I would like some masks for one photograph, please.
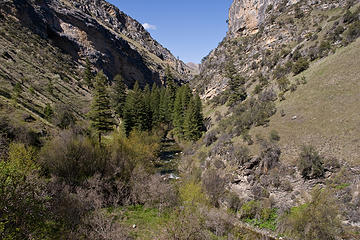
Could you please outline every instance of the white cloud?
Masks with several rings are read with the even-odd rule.
[[[146,30],[155,30],[158,28],[154,25],[152,25],[148,23],[144,23],[143,26]]]

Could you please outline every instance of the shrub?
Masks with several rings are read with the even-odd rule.
[[[337,203],[333,197],[334,193],[327,189],[314,188],[311,199],[304,204],[297,207],[294,207],[288,212],[283,215],[280,220],[279,227],[280,231],[297,240],[311,240],[315,239],[322,240],[335,240],[342,231],[341,223],[339,215],[339,208]]]
[[[228,193],[226,197],[227,197],[228,205],[229,209],[235,213],[237,213],[240,209],[242,205],[242,202],[236,193],[232,192],[229,192],[231,193]]]
[[[330,42],[326,41],[322,41],[320,44],[319,48],[318,49],[318,54],[321,56],[319,57],[323,57],[327,55],[331,49],[331,47]]]
[[[304,58],[299,58],[299,60],[293,65],[292,72],[296,75],[304,71],[309,68],[309,64],[307,60]]]
[[[262,86],[259,84],[255,86],[253,93],[256,94],[260,93],[262,90]]]
[[[52,108],[50,104],[46,104],[46,106],[45,106],[43,111],[44,115],[44,117],[48,120],[50,120],[53,115],[53,113],[54,113]]]
[[[345,23],[351,23],[357,19],[358,19],[357,13],[356,12],[352,13],[348,8],[343,17],[344,24]]]
[[[263,173],[266,173],[273,168],[278,164],[281,153],[281,151],[279,147],[275,144],[273,143],[269,143],[265,140],[264,140],[260,142],[262,150],[261,154],[260,155],[261,163],[260,168]]]
[[[299,6],[296,6],[295,9],[295,18],[296,18],[300,19],[304,17],[304,14],[302,10],[301,10]]]
[[[279,141],[280,139],[280,137],[277,131],[276,130],[272,130],[270,133],[270,141]]]
[[[179,196],[182,203],[187,206],[198,206],[203,205],[208,203],[206,196],[202,190],[202,188],[200,184],[194,181],[188,181],[181,185],[179,189]]]
[[[260,202],[253,200],[252,200],[243,204],[241,208],[240,209],[240,213],[239,213],[241,218],[244,219],[250,219],[259,218],[260,216]]]
[[[65,131],[46,144],[41,151],[40,162],[46,173],[57,176],[65,181],[68,185],[79,185],[87,178],[92,176],[96,173],[104,173],[106,169],[106,163],[108,156],[106,149],[100,147],[92,143],[90,139],[75,135],[69,131]]]
[[[249,161],[251,158],[250,154],[250,150],[245,146],[241,146],[235,150],[234,155],[234,162],[236,166],[241,166],[245,163]]]
[[[204,138],[204,142],[206,147],[210,146],[212,143],[216,142],[217,138],[216,133],[215,131],[211,131],[207,133]]]
[[[291,84],[290,87],[290,91],[292,92],[296,91],[297,87],[297,85],[295,84]]]
[[[262,91],[258,98],[261,102],[267,102],[274,101],[278,98],[277,97],[276,93],[273,88],[269,88],[271,89],[267,89],[263,91]]]
[[[355,22],[350,25],[348,29],[345,33],[346,39],[350,42],[354,41],[354,40],[360,36],[360,22],[359,20]]]
[[[298,168],[302,175],[304,179],[309,179],[323,177],[324,173],[323,160],[321,156],[318,153],[313,146],[308,145],[308,146],[304,145],[301,150],[298,161],[297,166],[298,164]]]
[[[130,197],[133,204],[145,204],[151,207],[157,207],[161,209],[167,207],[174,206],[177,202],[177,192],[170,183],[165,182],[161,176],[153,175],[147,173],[145,169],[141,166],[137,166],[134,170],[131,177],[130,181],[131,189],[131,193]]]
[[[62,129],[65,129],[75,124],[76,119],[72,111],[68,105],[57,105],[55,108],[55,112],[54,116],[53,121],[55,125]]]
[[[288,79],[289,78],[283,77],[279,79],[277,79],[277,83],[280,90],[285,92],[286,90],[287,92],[290,82]]]
[[[222,178],[216,171],[217,170],[209,170],[204,173],[204,175],[202,181],[203,186],[210,199],[211,203],[216,207],[220,206],[219,205],[219,198],[221,197],[225,190],[225,179]]]
[[[10,144],[9,157],[8,161],[0,161],[0,239],[54,239],[51,233],[53,229],[47,220],[50,220],[50,212],[48,211],[49,197],[46,192],[45,183],[38,177],[36,172],[38,168],[35,162],[36,156],[34,149],[30,147],[26,147],[22,144]],[[55,221],[52,226],[55,226]]]

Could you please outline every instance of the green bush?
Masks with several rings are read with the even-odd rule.
[[[295,75],[296,75],[304,71],[309,68],[309,62],[304,58],[299,58],[295,63],[293,66],[292,71]]]
[[[286,92],[288,89],[290,82],[288,79],[289,78],[284,77],[280,77],[282,78],[277,79],[277,83],[280,90]]]
[[[324,173],[323,160],[321,156],[318,153],[313,146],[308,145],[308,146],[304,145],[301,150],[298,161],[297,165],[300,172],[305,179],[309,179],[323,177]]]
[[[43,148],[40,155],[40,163],[46,173],[56,176],[60,178],[70,185],[75,186],[80,184],[89,177],[93,176],[96,173],[104,173],[108,156],[106,149],[102,148],[95,144],[89,139],[81,136],[77,136],[69,131],[65,131],[46,144]]]
[[[50,237],[54,230],[55,222],[51,222],[51,217],[48,207],[50,199],[46,192],[46,188],[44,182],[37,176],[36,154],[34,149],[30,147],[26,147],[22,144],[10,144],[9,157],[7,161],[0,161],[0,238],[5,240],[18,239],[54,239],[54,236]]]
[[[335,194],[327,189],[315,188],[312,193],[312,198],[304,204],[297,207],[293,207],[289,212],[284,214],[280,219],[279,230],[292,238],[296,240],[334,240],[338,238],[342,231],[341,221],[339,215],[339,207],[333,196]]]

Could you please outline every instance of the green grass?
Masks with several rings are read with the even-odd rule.
[[[137,206],[132,206],[115,210],[115,211],[124,212],[123,216],[122,223],[130,229],[130,234],[136,239],[155,239],[155,237],[159,235],[159,232],[164,225],[165,225],[169,218],[169,214],[165,212],[161,212],[155,208],[147,208],[141,205],[135,205]],[[135,224],[137,228],[131,228]]]
[[[351,185],[348,183],[342,183],[344,184],[340,184],[334,187],[337,188],[335,189],[341,190]]]
[[[266,229],[270,230],[275,231],[277,227],[277,220],[278,218],[277,209],[271,209],[271,212],[268,218],[266,219],[250,219],[248,218],[244,220],[245,222],[250,224],[254,226],[262,229]]]

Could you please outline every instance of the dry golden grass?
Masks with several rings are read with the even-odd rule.
[[[299,76],[294,77],[291,81],[304,75],[309,83],[302,85],[295,92],[286,94],[286,100],[277,103],[278,112],[270,119],[270,123],[268,127],[258,127],[253,129],[250,133],[253,137],[257,134],[268,137],[271,130],[276,130],[279,132],[281,139],[279,143],[283,151],[282,160],[293,164],[298,155],[299,148],[304,144],[313,144],[323,155],[336,157],[343,162],[354,164],[360,164],[360,38],[357,41],[346,47],[338,50],[335,54],[330,56],[311,65],[309,69]],[[282,109],[287,116],[281,117],[280,113]],[[291,119],[296,116],[295,120]]]

